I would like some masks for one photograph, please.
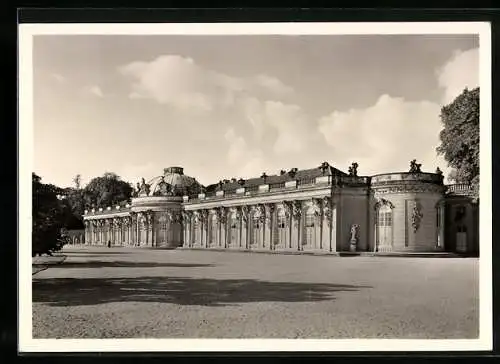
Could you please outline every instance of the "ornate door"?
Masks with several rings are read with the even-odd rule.
[[[228,243],[228,245],[233,246],[237,246],[238,244],[238,225],[239,223],[236,211],[231,213],[228,223],[230,227],[230,235]]]
[[[383,206],[378,210],[377,223],[377,251],[381,252],[392,251],[393,242],[392,221],[392,209],[388,206]]]
[[[308,208],[306,212],[304,224],[304,237],[303,242],[305,249],[314,249],[319,248],[320,244],[319,243],[319,227],[318,229],[319,224],[317,218],[319,215],[319,211],[317,207],[313,205]]]
[[[210,233],[209,245],[212,246],[217,246],[218,226],[217,217],[215,213],[214,213],[211,218]]]
[[[462,253],[467,251],[467,230],[465,226],[461,225],[460,224],[457,228],[456,237],[456,251],[458,252],[462,252]]]
[[[260,221],[260,216],[256,216],[253,218],[252,231],[252,238],[250,244],[252,248],[257,248],[261,246],[262,244],[262,224]]]
[[[277,225],[276,223],[277,231],[276,248],[279,249],[285,249],[287,245],[287,233],[288,229],[287,222],[287,217],[285,211],[281,208],[279,208],[277,212]]]

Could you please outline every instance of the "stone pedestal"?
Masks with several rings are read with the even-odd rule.
[[[356,252],[357,250],[357,242],[356,240],[352,240],[350,241],[349,250],[351,252]]]

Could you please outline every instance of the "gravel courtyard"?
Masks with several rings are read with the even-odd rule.
[[[68,258],[61,264],[33,275],[33,338],[338,338],[478,338],[478,260],[471,258],[430,258],[352,257],[279,255],[206,251],[130,249],[124,248],[71,248],[64,251]]]

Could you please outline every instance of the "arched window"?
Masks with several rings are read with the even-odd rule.
[[[237,215],[236,211],[233,211],[230,215],[230,219],[231,229],[237,229],[238,227],[238,222]]]
[[[161,215],[159,219],[160,228],[163,230],[166,230],[167,228],[167,217],[165,215]]]
[[[306,213],[305,220],[305,226],[308,227],[314,227],[315,225],[315,214],[313,209],[311,208],[309,208]]]
[[[316,221],[316,217],[318,212],[314,205],[310,205],[306,210],[305,215],[305,234],[303,235],[304,239],[303,238],[302,244],[311,248],[315,247],[319,247],[319,236],[316,231],[315,225]]]
[[[279,208],[277,212],[277,227],[280,229],[284,229],[286,226],[286,216],[285,211],[281,208]]]
[[[255,211],[252,217],[253,227],[255,229],[259,229],[261,225],[261,219],[262,215],[261,215],[260,211]]]

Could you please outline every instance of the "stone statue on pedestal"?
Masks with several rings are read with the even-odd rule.
[[[357,249],[357,245],[359,238],[358,234],[359,230],[359,225],[357,224],[353,224],[352,226],[351,224],[350,236],[351,234],[350,241],[350,250],[351,252],[355,252]]]
[[[357,164],[359,163],[354,162],[348,169],[349,175],[355,177],[357,176],[357,169],[359,165]]]
[[[148,196],[150,191],[150,187],[148,183],[147,185],[144,178],[142,178],[141,181],[140,189],[138,195],[141,196]]]
[[[163,176],[161,176],[161,179],[158,185],[157,189],[156,194],[162,196],[166,196],[171,195],[171,186],[167,183],[165,181]]]
[[[410,168],[409,172],[412,173],[420,173],[421,171],[421,164],[416,163],[416,159],[413,159],[410,163]]]

